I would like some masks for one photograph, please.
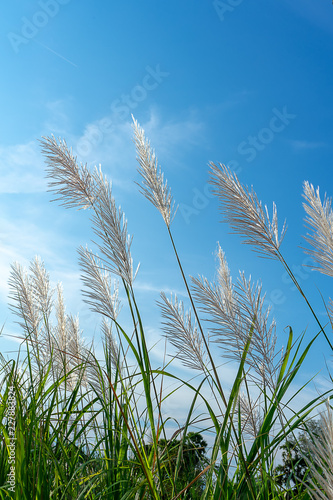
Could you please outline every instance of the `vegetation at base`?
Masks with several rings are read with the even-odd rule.
[[[323,442],[324,431],[321,420],[311,419],[306,422],[306,430],[298,433],[297,437],[289,436],[281,446],[282,454],[282,463],[275,468],[276,480],[279,485],[287,490],[291,490],[295,496],[305,494],[311,487],[311,481],[315,481],[309,465],[312,461],[311,456],[311,452],[315,442]],[[322,473],[319,467],[314,464],[313,465],[320,474]],[[292,498],[289,493],[288,497]]]
[[[325,499],[333,481],[330,464],[333,459],[333,419],[329,403],[332,389],[314,398],[296,412],[290,410],[307,383],[295,392],[290,390],[318,336],[323,335],[332,350],[330,339],[279,249],[286,230],[279,232],[276,206],[271,219],[254,192],[241,185],[236,175],[223,165],[211,165],[211,180],[226,222],[259,254],[279,261],[306,302],[318,328],[308,343],[302,335],[295,340],[293,329],[289,328],[285,350],[278,351],[276,325],[265,305],[261,284],[253,282],[242,273],[236,282],[232,280],[224,252],[218,244],[216,281],[211,282],[202,276],[188,278],[183,268],[172,230],[172,222],[176,212],[170,190],[158,165],[156,156],[138,123],[134,119],[134,136],[138,157],[142,193],[161,213],[188,297],[188,310],[175,294],[169,298],[162,291],[159,305],[163,322],[163,333],[176,351],[175,357],[198,375],[189,381],[181,379],[169,363],[156,367],[150,350],[136,295],[131,243],[124,214],[113,198],[111,185],[100,169],[91,170],[78,162],[64,141],[48,138],[42,140],[42,150],[46,159],[50,190],[64,207],[89,210],[95,235],[94,250],[82,247],[78,251],[85,302],[99,318],[103,352],[84,342],[78,319],[66,312],[61,285],[53,290],[42,260],[35,258],[27,271],[18,264],[12,266],[10,281],[11,305],[21,331],[22,345],[15,361],[1,358],[0,389],[0,499],[53,499],[173,500],[181,499],[224,500]],[[313,233],[306,238],[315,249],[309,249],[317,270],[333,276],[331,225],[333,217],[328,199],[323,202],[311,184],[304,183],[306,221]],[[185,389],[192,396],[184,421],[180,423],[165,411],[169,399]],[[327,409],[320,436],[308,426],[309,417],[326,400]],[[226,387],[219,367],[220,357],[233,361],[237,371],[234,378]],[[282,466],[275,462],[280,447],[284,450]],[[127,315],[126,329],[119,313],[122,305]],[[326,309],[332,326],[333,306],[331,302]],[[310,454],[302,439],[312,445]],[[304,432],[299,439],[294,437],[301,428]]]
[[[205,487],[205,483],[204,479],[200,474],[209,461],[206,455],[207,442],[203,438],[201,434],[196,432],[190,432],[186,435],[184,440],[178,439],[160,439],[158,443],[158,448],[160,457],[165,457],[163,461],[165,466],[162,473],[163,480],[167,483],[168,478],[172,476],[177,467],[178,456],[180,458],[179,470],[175,486],[176,491],[182,491],[187,488],[188,484],[194,483],[184,494],[190,500],[197,500],[202,497]],[[169,484],[166,488],[166,492],[167,498],[172,498],[172,492],[173,486],[171,480]],[[152,451],[152,443],[145,446],[147,454]]]

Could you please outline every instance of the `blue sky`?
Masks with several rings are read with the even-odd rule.
[[[238,172],[241,182],[254,186],[259,198],[271,208],[273,200],[277,205],[281,225],[286,218],[288,229],[281,250],[288,263],[294,270],[319,315],[326,321],[318,288],[327,301],[330,291],[330,279],[301,267],[308,262],[301,249],[303,233],[302,184],[306,179],[332,196],[332,91],[333,7],[329,0],[236,0],[193,2],[183,0],[153,1],[94,2],[85,0],[12,0],[2,7],[1,32],[2,76],[0,80],[0,267],[1,271],[0,310],[5,335],[18,332],[8,308],[8,282],[10,262],[17,261],[26,266],[36,253],[43,259],[53,282],[62,281],[68,310],[79,314],[85,338],[98,336],[98,323],[82,303],[76,248],[89,242],[91,235],[87,213],[67,211],[50,201],[38,139],[51,134],[66,139],[80,160],[91,166],[101,163],[104,172],[112,179],[115,198],[127,215],[129,232],[134,235],[132,250],[135,263],[142,263],[136,286],[151,343],[160,336],[160,317],[155,303],[160,291],[178,291],[181,299],[184,290],[161,217],[138,192],[134,181],[138,179],[131,126],[131,112],[143,127],[154,146],[179,208],[173,227],[174,235],[186,273],[214,278],[217,240],[224,249],[234,280],[242,269],[255,280],[261,279],[278,325],[278,342],[286,344],[285,326],[291,325],[298,335],[307,328],[308,341],[317,330],[300,296],[293,289],[279,263],[259,258],[220,222],[217,199],[211,196],[207,185],[209,161],[227,163]],[[304,381],[331,360],[325,341],[320,340],[305,368]],[[6,355],[18,345],[3,336],[0,347]],[[157,360],[163,348],[157,347],[154,352]]]

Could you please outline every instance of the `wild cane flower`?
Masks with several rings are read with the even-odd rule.
[[[71,368],[77,367],[81,365],[85,362],[87,349],[84,341],[82,337],[82,331],[79,324],[79,320],[78,316],[73,317],[72,315],[69,315],[67,319],[68,337],[68,344],[69,362]],[[71,376],[70,382],[74,388],[74,386],[78,378],[78,374],[76,370]],[[82,384],[86,387],[88,381],[85,372],[85,368],[81,367],[80,370],[83,371]]]
[[[88,208],[96,196],[94,179],[86,165],[78,165],[76,159],[64,140],[57,140],[53,137],[45,137],[41,140],[42,152],[46,158],[47,168],[47,178],[53,179],[49,183],[49,189],[60,196],[54,200],[60,201],[65,207],[83,209]]]
[[[161,214],[168,228],[169,228],[174,217],[177,209],[175,210],[175,204],[172,198],[170,190],[167,185],[167,181],[164,182],[164,177],[160,167],[158,167],[158,163],[155,151],[151,148],[150,143],[145,137],[144,131],[139,125],[132,115],[133,120],[134,140],[138,156],[137,159],[140,165],[138,171],[142,177],[143,181],[140,187],[140,191],[158,210]]]
[[[177,297],[171,298],[171,300],[167,299],[166,295],[162,291],[161,296],[163,302],[158,303],[161,309],[162,316],[165,320],[163,323],[165,333],[170,342],[177,350],[177,359],[181,360],[186,367],[198,370],[204,370],[205,362],[205,350],[201,336],[198,331],[196,322],[193,323],[190,311],[186,312],[184,310],[183,303],[178,301]]]
[[[79,323],[79,318],[66,313],[63,294],[63,289],[61,283],[57,284],[57,299],[55,303],[55,317],[57,321],[56,325],[52,328],[52,338],[54,349],[52,359],[53,367],[58,379],[67,374],[74,368],[79,366],[85,361],[87,348],[83,339]],[[69,385],[70,389],[74,387],[78,378],[77,371],[71,373],[71,375],[66,377],[65,383]],[[87,377],[84,373],[82,380],[83,385],[87,386]]]
[[[231,316],[232,314],[234,302],[232,278],[231,277],[230,272],[225,255],[218,242],[218,246],[217,255],[219,263],[217,272],[218,278],[218,282],[220,290],[223,294],[223,301],[225,305],[227,312],[228,310]]]
[[[211,329],[213,341],[219,344],[222,349],[222,356],[240,362],[251,329],[253,328],[252,340],[246,360],[246,364],[254,370],[250,377],[254,380],[254,372],[261,382],[265,381],[272,389],[274,385],[274,377],[277,367],[274,362],[276,339],[274,319],[269,325],[268,320],[270,309],[264,310],[264,296],[261,292],[261,284],[252,285],[251,278],[246,280],[244,273],[240,273],[237,284],[233,285],[224,253],[218,244],[218,258],[219,264],[217,273],[218,277],[217,283],[210,283],[205,277],[191,278],[194,296],[200,305],[201,312],[207,314],[206,321],[214,325]]]
[[[127,222],[121,208],[117,208],[112,193],[112,186],[102,174],[101,168],[97,168],[92,172],[84,165],[79,165],[65,141],[57,140],[53,137],[42,140],[42,150],[46,158],[47,167],[47,176],[50,180],[49,184],[50,190],[58,195],[55,199],[60,201],[66,208],[89,209],[93,211],[92,219],[94,232],[98,236],[97,245],[104,257],[103,261],[87,249],[80,248],[79,253],[81,266],[83,273],[83,281],[86,288],[84,292],[87,302],[93,310],[115,321],[119,310],[118,291],[117,284],[112,293],[109,271],[121,277],[127,284],[131,285],[137,272],[133,273],[133,263],[130,250],[132,240],[127,231]],[[65,320],[67,336],[66,345],[71,355],[69,361],[70,367],[85,361],[87,366],[83,382],[87,383],[88,377],[95,383],[98,378],[98,369],[95,365],[95,355],[81,342],[81,334],[77,319],[66,315]],[[114,363],[117,356],[117,347],[111,333],[111,327],[104,321],[102,327],[102,334],[111,359]]]
[[[210,162],[211,170],[211,183],[215,188],[214,193],[219,197],[221,204],[221,211],[224,216],[224,220],[228,222],[234,232],[245,238],[244,243],[254,245],[254,250],[258,252],[261,256],[279,259],[279,248],[286,231],[286,227],[285,222],[279,237],[278,226],[277,211],[275,203],[273,203],[273,211],[272,222],[270,220],[266,204],[264,209],[255,192],[241,185],[236,175],[231,172],[229,168],[222,164],[216,165]]]
[[[199,333],[196,322],[193,323],[190,312],[185,312],[182,303],[178,301],[176,296],[170,300],[166,298],[165,294],[161,293],[162,302],[159,305],[162,311],[162,315],[165,319],[164,326],[164,330],[172,345],[178,350],[177,357],[182,360],[184,365],[194,369],[204,369],[204,348],[202,338]],[[140,167],[138,171],[143,180],[140,186],[140,191],[158,210],[161,214],[165,223],[169,229],[176,212],[175,205],[170,191],[159,166],[155,151],[151,148],[150,143],[145,137],[144,131],[133,117],[134,140],[138,156],[137,157]]]
[[[32,337],[38,343],[41,317],[39,308],[36,306],[31,279],[26,270],[19,264],[15,262],[15,263],[11,265],[11,270],[9,282],[10,296],[14,301],[10,307],[15,314],[22,320],[18,323],[25,331],[27,335]]]
[[[314,260],[319,265],[312,268],[315,269],[326,275],[333,276],[333,214],[331,206],[331,199],[327,198],[325,193],[323,203],[320,197],[319,186],[315,192],[313,185],[305,180],[303,187],[304,191],[303,196],[306,201],[303,206],[307,214],[305,221],[307,226],[312,229],[312,233],[304,237],[307,242],[314,248],[305,250]]]
[[[39,305],[40,313],[43,317],[44,321],[48,322],[50,315],[53,303],[52,297],[53,295],[53,291],[50,286],[50,281],[49,274],[46,270],[43,262],[37,257],[36,257],[30,265],[31,277],[31,281],[34,294],[36,301]]]
[[[69,339],[68,332],[68,319],[65,310],[63,291],[62,285],[58,282],[57,289],[57,299],[55,303],[55,312],[57,323],[54,329],[54,336],[56,340],[56,347],[53,354],[54,360],[56,360],[58,378],[63,375],[64,371],[66,374],[70,369]]]
[[[78,251],[79,255],[79,261],[82,272],[82,279],[84,286],[83,294],[85,297],[84,301],[88,304],[93,312],[103,315],[103,319],[101,327],[101,332],[103,340],[103,345],[107,352],[108,359],[114,369],[119,368],[119,350],[116,342],[112,334],[112,324],[116,321],[121,308],[118,293],[119,291],[118,282],[112,284],[111,278],[98,256],[86,248],[81,246]],[[99,391],[97,380],[100,380],[100,374],[95,365],[94,360],[94,356],[88,356],[88,363],[87,372],[91,381],[95,389]],[[107,317],[112,322],[107,322]]]
[[[313,480],[309,481],[313,489],[309,491],[311,497],[316,500],[333,500],[333,418],[332,410],[328,401],[327,400],[326,405],[327,413],[321,415],[321,428],[323,432],[323,440],[313,435],[313,442],[311,448],[311,455],[313,462],[306,457],[305,458],[311,471],[311,476],[316,480],[316,484]]]
[[[85,289],[84,287],[83,293],[85,297],[84,301],[90,306],[91,310],[108,318],[115,321],[120,311],[120,303],[118,297],[118,283],[114,283],[112,291],[112,284],[110,275],[104,267],[100,259],[89,250],[80,246],[78,251],[79,255],[79,262],[82,272],[82,279]]]
[[[85,347],[81,335],[78,318],[66,315],[61,284],[57,288],[57,299],[54,304],[53,298],[54,290],[50,288],[49,275],[46,271],[43,263],[36,257],[30,264],[29,273],[18,264],[13,264],[9,282],[10,290],[10,298],[14,299],[11,308],[20,319],[19,324],[23,328],[26,337],[31,342],[33,358],[36,366],[38,367],[37,376],[41,375],[40,370],[52,359],[52,375],[55,381],[67,373],[74,367],[82,364]],[[55,306],[55,313],[56,325],[53,325],[50,319]],[[68,382],[73,386],[74,382],[73,374]]]
[[[49,325],[49,319],[53,303],[52,299],[53,291],[50,287],[49,276],[45,269],[43,262],[37,256],[30,264],[29,273],[17,263],[13,264],[9,280],[10,296],[14,301],[11,305],[11,308],[20,319],[19,323],[32,345],[33,352],[38,365],[47,361],[53,346],[53,340]]]
[[[57,140],[53,138],[45,138],[41,142],[47,165],[47,177],[51,179],[49,183],[50,190],[54,192],[59,196],[54,200],[60,200],[61,204],[68,208],[72,207],[80,209],[85,209],[89,208],[93,210],[93,230],[99,238],[97,244],[101,252],[106,258],[108,262],[108,269],[118,275],[131,286],[137,272],[133,273],[133,263],[130,251],[132,240],[127,231],[127,222],[121,208],[117,209],[112,193],[112,186],[104,177],[101,170],[96,168],[92,174],[86,165],[79,165],[65,141]]]
[[[112,327],[113,323],[107,321],[104,317],[103,319],[101,328],[101,332],[103,337],[103,344],[107,350],[109,358],[114,369],[120,368],[119,365],[119,348],[115,339],[112,333]]]
[[[258,435],[259,431],[262,424],[262,418],[260,414],[259,397],[254,401],[250,398],[244,393],[240,393],[238,400],[241,418],[242,431],[255,439]]]

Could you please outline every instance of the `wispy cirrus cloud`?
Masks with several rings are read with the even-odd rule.
[[[55,135],[63,135],[69,128],[69,118],[66,109],[68,102],[63,100],[45,102],[45,108],[47,111],[47,116],[44,122],[40,135],[25,142],[14,144],[0,144],[0,193],[17,194],[34,193],[45,192],[47,188],[47,183],[45,179],[45,167],[44,160],[41,154],[38,138],[49,131]]]
[[[41,157],[37,141],[31,141],[24,144],[19,144],[7,146],[0,145],[0,193],[29,193],[46,191],[46,182],[44,178],[44,167],[43,158]]]
[[[105,173],[112,179],[113,184],[126,191],[131,191],[135,189],[134,183],[129,181],[129,172],[134,172],[137,166],[135,148],[132,142],[133,133],[131,120],[123,121],[107,115],[97,120],[93,120],[85,125],[81,135],[74,134],[71,129],[71,120],[66,108],[71,107],[70,102],[62,100],[56,100],[45,103],[47,114],[40,135],[54,135],[66,140],[68,146],[72,148],[79,162],[86,163],[91,167],[101,164]],[[44,160],[41,154],[38,138],[22,143],[10,145],[0,144],[0,193],[30,193],[45,192],[47,188]],[[190,111],[186,117],[169,120],[163,119],[158,110],[151,108],[148,117],[141,122],[140,116],[136,116],[150,138],[152,143],[160,155],[167,159],[171,158],[174,165],[179,163],[178,159],[182,151],[192,147],[199,142],[205,141],[205,126],[203,122],[195,111]],[[80,154],[83,144],[89,144],[86,154]],[[112,122],[112,126],[107,125]]]
[[[132,121],[123,121],[110,115],[105,116],[86,124],[80,137],[72,138],[74,152],[79,160],[91,166],[101,164],[112,177],[113,183],[127,189],[133,189],[132,182],[130,187],[128,181],[128,173],[136,169],[136,157],[134,144],[132,145],[133,132],[132,127]],[[192,147],[200,142],[205,141],[205,125],[196,112],[190,111],[186,117],[170,120],[163,119],[157,109],[151,108],[147,118],[142,121],[139,115],[135,117],[144,129],[152,144],[160,156],[168,159],[172,158],[174,164],[177,163],[177,159],[183,150]]]
[[[44,224],[38,225],[38,218],[35,220],[30,220],[30,215],[29,210],[23,210],[21,215],[9,219],[6,213],[0,217],[0,271],[1,275],[0,286],[0,300],[7,301],[8,291],[8,280],[10,272],[10,265],[14,262],[18,262],[25,266],[29,266],[29,262],[33,259],[35,255],[39,255],[48,262],[48,268],[51,262],[55,268],[64,266],[66,261],[66,256],[60,253],[59,249],[64,246],[67,240],[66,235],[56,234],[51,223],[48,228]],[[4,204],[3,201],[0,205],[0,212],[4,212],[3,208]],[[41,212],[43,207],[39,205],[39,209]]]
[[[71,118],[72,98],[67,98],[65,99],[60,99],[49,101],[45,103],[45,109],[47,110],[48,114],[43,126],[43,130],[47,130],[51,133],[56,136],[66,134],[71,130]]]
[[[188,296],[185,290],[176,290],[167,286],[158,286],[154,284],[147,282],[136,280],[134,285],[135,289],[141,292],[159,293],[162,291],[167,294],[175,294],[178,296],[185,297],[187,298]]]

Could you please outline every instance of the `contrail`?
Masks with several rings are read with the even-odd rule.
[[[78,67],[77,65],[66,58],[49,47],[42,43],[35,40],[32,41],[34,41],[38,44],[50,51],[70,64],[77,68]]]

